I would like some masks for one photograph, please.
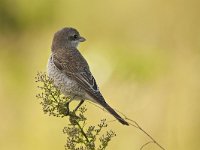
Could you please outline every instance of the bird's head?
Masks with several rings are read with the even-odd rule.
[[[62,48],[66,47],[67,48],[76,48],[78,46],[79,42],[84,42],[86,39],[85,38],[80,36],[79,32],[75,29],[70,27],[65,27],[67,28],[64,28],[56,32],[54,35],[52,46],[52,50],[54,48]]]

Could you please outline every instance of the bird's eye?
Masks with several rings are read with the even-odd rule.
[[[74,39],[77,39],[78,37],[78,35],[74,35]]]

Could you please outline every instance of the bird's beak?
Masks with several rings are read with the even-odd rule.
[[[79,42],[83,42],[87,40],[83,37],[79,37]]]

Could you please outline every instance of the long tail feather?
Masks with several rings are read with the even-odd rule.
[[[127,122],[120,116],[115,112],[113,108],[111,108],[105,101],[101,103],[100,103],[107,111],[115,117],[118,121],[124,125],[129,125],[128,122]]]

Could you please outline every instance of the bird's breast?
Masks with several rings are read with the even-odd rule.
[[[48,75],[52,80],[53,78],[53,82],[55,86],[59,88],[59,89],[66,97],[71,96],[76,96],[80,98],[85,97],[85,93],[83,89],[78,85],[78,83],[71,78],[69,77],[64,73],[56,67],[51,57],[50,57],[48,61],[47,70]]]

